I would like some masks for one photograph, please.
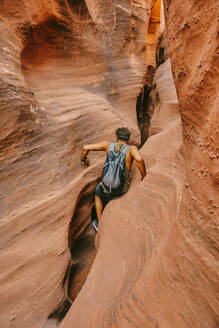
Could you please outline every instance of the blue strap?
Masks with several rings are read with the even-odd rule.
[[[114,152],[114,144],[116,144],[112,142],[111,144],[110,142],[109,151],[107,152],[111,151]],[[129,147],[128,145],[120,152],[126,154],[127,151]]]
[[[122,151],[122,153],[126,154],[127,151],[129,147],[128,144]]]
[[[110,151],[114,151],[114,143],[110,143],[109,149],[108,153]]]

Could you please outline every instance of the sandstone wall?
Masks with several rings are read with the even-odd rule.
[[[165,14],[172,69],[181,111],[183,127],[183,145],[180,130],[180,120],[175,103],[165,99],[166,94],[173,94],[168,79],[168,62],[164,63],[157,71],[155,78],[157,90],[155,94],[155,103],[160,103],[152,119],[151,136],[142,149],[149,168],[146,179],[122,199],[115,201],[108,206],[104,214],[99,235],[99,248],[96,259],[85,285],[61,326],[62,328],[69,327],[76,320],[80,327],[181,327],[209,327],[213,328],[218,326],[218,273],[217,254],[218,242],[216,238],[218,210],[218,152],[218,105],[218,59],[216,55],[217,39],[217,1],[187,2],[176,1],[165,1]]]
[[[94,1],[61,1],[41,1],[23,0],[18,2],[3,0],[0,5],[0,36],[1,103],[0,107],[1,117],[0,143],[1,155],[1,188],[0,192],[1,234],[1,270],[0,279],[1,289],[0,302],[1,312],[0,327],[42,327],[48,316],[66,296],[62,284],[69,258],[68,240],[69,225],[74,213],[75,205],[85,186],[94,188],[101,171],[103,156],[94,153],[91,157],[91,167],[86,170],[80,168],[80,153],[82,145],[113,137],[116,127],[122,125],[129,126],[133,133],[133,142],[138,143],[139,135],[136,123],[136,97],[142,85],[145,69],[145,45],[150,9],[150,1]],[[77,238],[87,231],[94,235],[90,227],[90,214],[89,210],[92,194],[92,189],[82,202],[87,202],[87,211],[80,209],[74,223],[75,233],[71,238]]]
[[[137,144],[139,136],[136,125],[135,104],[147,71],[145,45],[152,1],[81,1],[43,1],[23,0],[19,2],[3,0],[0,7],[1,128],[0,133],[1,167],[0,189],[1,220],[0,327],[43,327],[49,315],[66,296],[63,281],[70,256],[68,245],[70,222],[73,216],[73,238],[93,233],[89,225],[89,209],[94,186],[100,173],[103,157],[94,153],[91,157],[92,166],[85,170],[79,167],[80,149],[83,143],[112,138],[115,127],[122,125],[130,126],[133,133],[133,141]],[[170,59],[164,51],[165,62],[158,68],[154,78],[151,95],[154,114],[151,121],[150,137],[141,150],[148,169],[148,176],[140,183],[138,173],[134,173],[134,182],[130,191],[126,196],[110,203],[105,210],[96,241],[98,252],[88,278],[60,327],[145,327],[215,328],[219,322],[217,314],[218,304],[217,298],[218,266],[216,261],[218,201],[218,97],[217,16],[218,10],[216,1],[164,0]],[[84,272],[90,266],[86,259],[83,268]],[[81,289],[74,285],[72,295]],[[76,252],[75,262],[81,254]],[[76,282],[81,282],[79,273]],[[160,43],[166,46],[166,40]]]
[[[158,69],[155,75],[150,95],[154,113],[151,121],[150,136],[141,151],[145,159],[148,172],[147,176],[139,185],[139,180],[127,195],[110,203],[104,211],[97,240],[98,252],[90,273],[80,293],[68,313],[60,327],[65,328],[69,327],[75,322],[81,327],[126,327],[130,326],[141,327],[171,327],[171,321],[174,328],[177,314],[168,315],[169,308],[175,301],[175,291],[169,292],[168,302],[166,294],[171,283],[171,279],[166,282],[165,278],[168,273],[169,267],[165,262],[166,249],[171,241],[177,218],[183,190],[185,175],[184,160],[182,154],[182,138],[181,121],[178,106],[178,102],[171,72],[170,60],[168,58]]]

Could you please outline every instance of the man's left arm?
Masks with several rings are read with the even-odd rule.
[[[137,148],[138,147],[133,146],[131,149],[131,154],[133,157],[136,163],[137,167],[141,174],[141,180],[145,179],[144,178],[147,174],[144,160],[141,154]]]

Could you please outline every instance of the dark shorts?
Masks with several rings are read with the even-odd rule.
[[[122,195],[117,195],[109,193],[105,193],[103,189],[101,182],[100,184],[98,184],[95,190],[95,194],[96,194],[100,197],[102,201],[104,206],[110,201]]]

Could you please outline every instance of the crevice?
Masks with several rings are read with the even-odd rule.
[[[156,65],[157,67],[161,65],[165,62],[164,53],[165,48],[164,50],[164,48],[160,46],[159,41],[157,48],[156,61]]]
[[[49,315],[48,319],[52,319],[58,321],[59,324],[63,319],[69,310],[72,304],[70,300],[66,298],[53,312]]]
[[[89,11],[86,4],[85,0],[65,0],[66,6],[70,11],[73,18],[75,22],[80,23],[86,23],[86,24],[92,21]]]
[[[150,90],[151,92],[151,87],[148,87],[146,84],[141,90],[141,91],[138,97],[137,98],[136,108],[138,125],[141,135],[141,146],[144,144],[148,137],[148,133],[150,124],[150,120],[151,116],[150,117],[148,108],[152,101],[150,97],[149,96]]]
[[[87,184],[80,192],[77,199],[70,224],[69,223],[68,242],[69,248],[71,255],[71,265],[69,271],[68,288],[68,296],[71,300],[73,302],[78,294],[84,283],[90,270],[96,254],[95,245],[95,238],[96,234],[93,227],[91,222],[91,218],[92,208],[94,204],[94,191],[96,186],[99,181],[99,178]]]
[[[62,282],[62,288],[64,289],[66,297],[63,300],[49,316],[48,320],[56,320],[57,324],[62,321],[81,289],[87,278],[96,255],[95,244],[95,238],[96,234],[92,225],[92,221],[95,217],[96,213],[94,206],[94,190],[100,179],[99,178],[86,184],[79,193],[73,210],[73,214],[69,224],[68,237],[68,246],[70,251],[71,257],[67,265]]]
[[[151,116],[152,116],[154,108],[152,99],[150,96],[150,92],[152,88],[152,82],[157,68],[164,59],[162,59],[164,56],[164,50],[160,50],[159,42],[158,37],[160,24],[161,12],[161,0],[153,0],[151,4],[151,10],[148,28],[147,38],[146,57],[146,70],[144,80],[144,84],[137,98],[136,107],[137,120],[139,129],[141,134],[141,145],[142,147],[148,137]]]

